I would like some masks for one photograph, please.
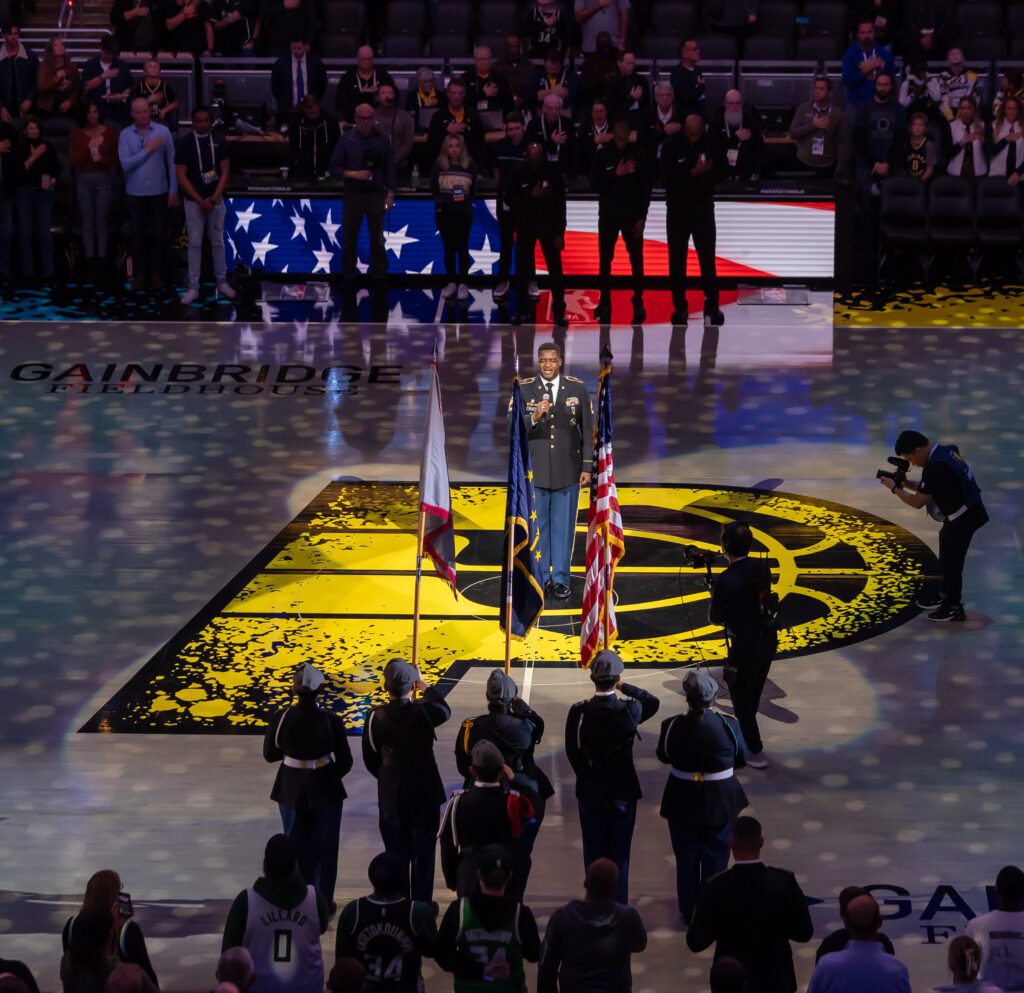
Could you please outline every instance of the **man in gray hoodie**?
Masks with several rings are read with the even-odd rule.
[[[547,926],[538,972],[538,993],[627,993],[632,987],[631,954],[643,952],[647,944],[647,932],[638,911],[631,906],[615,903],[613,898],[618,886],[619,870],[613,861],[601,857],[588,867],[585,882],[585,900],[574,900],[554,912]]]

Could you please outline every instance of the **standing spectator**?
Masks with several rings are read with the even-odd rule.
[[[706,91],[703,75],[699,68],[700,50],[698,42],[692,38],[681,41],[680,50],[680,63],[671,70],[670,79],[677,108],[683,119],[692,114],[707,117]]]
[[[332,915],[336,909],[334,899],[343,804],[347,795],[343,782],[353,763],[344,722],[334,713],[320,707],[319,700],[326,681],[320,670],[305,662],[294,671],[293,687],[298,703],[281,710],[269,721],[263,744],[264,759],[269,762],[280,762],[270,798],[278,803],[284,831],[295,843],[300,871],[305,881],[327,898]],[[225,147],[215,141],[210,131],[211,116],[207,108],[198,108],[195,135],[182,139],[179,151],[188,158],[178,165],[179,181],[186,192],[186,216],[189,232],[189,288],[193,299],[197,296],[204,224],[212,244],[218,290],[228,296],[235,296],[226,282],[223,241],[223,190],[229,178],[229,164]]]
[[[109,244],[109,227],[114,200],[119,184],[117,148],[118,135],[114,127],[102,121],[99,105],[91,100],[86,107],[82,126],[73,129],[69,137],[69,164],[74,176],[77,203],[81,214],[83,246],[89,278],[95,281],[101,277],[101,268],[107,256]]]
[[[288,54],[291,43],[294,39],[308,39],[314,35],[315,9],[312,0],[267,0],[265,18],[261,16],[261,21],[265,21],[267,44],[267,56],[279,58]]]
[[[327,90],[328,82],[326,70],[321,59],[310,53],[308,42],[303,37],[291,40],[289,52],[277,58],[271,72],[271,91],[274,98],[277,116],[280,122],[297,109],[307,94],[311,92],[321,103]]]
[[[945,49],[954,31],[954,4],[948,0],[905,0],[904,25],[904,50],[908,58],[930,60]]]
[[[637,126],[637,141],[654,160],[660,158],[662,147],[667,139],[682,130],[683,122],[674,102],[674,92],[668,79],[662,79],[654,86],[654,105],[640,115]]]
[[[351,286],[356,274],[358,237],[364,218],[367,224],[371,257],[369,271],[372,281],[382,284],[387,274],[388,264],[383,235],[384,215],[393,208],[396,181],[391,143],[374,125],[375,113],[369,104],[360,104],[355,111],[355,127],[345,133],[337,143],[330,165],[331,175],[345,180],[345,194],[343,202],[343,237],[341,270],[343,282]]]
[[[824,955],[843,950],[850,941],[850,934],[848,918],[848,908],[851,901],[857,896],[868,895],[868,891],[858,886],[848,886],[841,891],[838,898],[839,913],[844,926],[828,935],[821,943],[816,952],[816,963]],[[875,936],[875,940],[891,955],[895,955],[895,949],[890,939],[883,932],[878,931]]]
[[[502,74],[494,70],[491,49],[486,46],[476,46],[473,51],[474,69],[465,76],[467,91],[467,103],[479,112],[500,112],[503,116],[513,110],[515,102],[511,86]]]
[[[858,24],[855,42],[846,50],[842,62],[842,80],[847,91],[847,102],[852,110],[869,101],[873,97],[878,76],[885,73],[891,81],[895,78],[895,69],[891,51],[876,42],[873,23],[865,21]]]
[[[992,126],[992,139],[986,151],[989,162],[988,174],[992,176],[1005,176],[1009,185],[1016,186],[1024,175],[1024,133],[1021,118],[1021,100],[1011,95],[1003,101],[996,113]]]
[[[976,106],[972,98],[965,97],[959,102],[957,115],[949,124],[946,134],[947,144],[946,156],[947,160],[946,170],[949,175],[960,176],[971,179],[988,174],[988,165],[985,155],[984,123],[980,120]]]
[[[234,947],[244,947],[251,954],[255,975],[251,993],[321,993],[324,987],[324,972],[320,937],[326,931],[330,918],[327,900],[314,886],[305,882],[299,869],[295,842],[288,835],[278,834],[270,838],[265,847],[262,875],[247,889],[238,894],[230,907],[225,925],[221,949],[222,953]]]
[[[715,943],[715,960],[727,955],[740,962],[748,974],[748,993],[793,993],[797,988],[790,941],[808,942],[814,933],[804,894],[791,872],[765,865],[760,856],[764,842],[760,823],[752,817],[740,816],[733,826],[731,841],[734,866],[707,882],[698,899],[693,920],[687,932],[686,941],[691,951],[700,952]]]
[[[516,34],[509,34],[505,40],[505,53],[503,58],[498,61],[495,68],[507,79],[512,90],[515,102],[515,110],[523,110],[526,91],[526,85],[533,67],[530,61],[524,54],[522,48],[522,39]]]
[[[565,55],[568,51],[570,40],[570,29],[569,18],[560,0],[535,0],[526,13],[524,23],[524,35],[528,44],[528,56],[533,59],[544,57],[554,48]]]
[[[526,89],[525,106],[528,111],[535,116],[539,114],[545,100],[549,96],[561,97],[563,109],[570,117],[574,116],[579,100],[579,82],[567,61],[563,52],[552,48],[545,54],[543,65],[533,67]]]
[[[679,912],[688,925],[691,921],[702,885],[728,867],[730,833],[735,820],[748,803],[746,795],[734,772],[746,766],[746,747],[736,721],[711,709],[718,692],[718,683],[706,672],[689,670],[682,681],[688,709],[686,715],[677,715],[663,722],[657,750],[658,760],[671,766],[662,799],[660,815],[667,820],[676,864],[676,888]]]
[[[158,0],[114,0],[109,17],[120,51],[152,54],[158,47],[156,24],[153,10]]]
[[[1009,865],[1002,868],[996,877],[997,909],[975,918],[968,923],[965,934],[976,942],[982,951],[980,976],[982,980],[1007,991],[1024,989],[1024,873],[1016,866]]]
[[[571,901],[553,912],[546,928],[538,972],[537,993],[628,993],[632,988],[631,957],[644,951],[647,945],[647,932],[639,912],[635,908],[614,902],[619,880],[618,868],[612,860],[601,858],[588,866],[584,883],[585,899]]]
[[[590,677],[596,687],[592,699],[574,704],[567,715],[565,735],[566,755],[576,776],[576,792],[580,819],[584,864],[589,865],[598,858],[610,858],[619,869],[620,876],[616,899],[619,903],[628,903],[628,873],[637,802],[643,796],[633,759],[633,743],[640,725],[656,713],[660,704],[658,698],[639,687],[622,682],[623,663],[615,651],[601,650],[590,665]],[[627,698],[621,700],[616,689]]]
[[[900,160],[898,164],[900,172],[904,175],[928,183],[933,177],[939,161],[938,151],[933,140],[928,136],[929,118],[923,113],[916,113],[911,116],[909,134],[903,146]]]
[[[515,243],[515,216],[509,192],[512,176],[523,164],[527,147],[523,117],[517,110],[506,116],[504,138],[496,144],[493,154],[497,183],[496,211],[500,241],[498,268],[498,282],[493,295],[495,300],[499,302],[507,300],[510,288],[509,284]]]
[[[367,770],[377,780],[380,834],[386,850],[402,859],[402,892],[411,894],[412,899],[429,903],[432,899],[436,842],[440,820],[440,805],[447,799],[434,756],[435,729],[450,718],[451,710],[438,691],[424,683],[417,669],[404,660],[392,659],[384,669],[384,684],[390,698],[388,703],[372,709],[367,716],[362,737],[362,753]],[[414,691],[421,695],[413,700]]]
[[[585,56],[596,51],[598,34],[607,32],[611,45],[621,50],[626,43],[630,4],[629,0],[575,0],[575,20],[580,25],[582,39],[581,50]]]
[[[55,186],[59,172],[59,165],[55,149],[42,135],[40,120],[33,116],[26,116],[23,120],[22,132],[17,144],[16,159],[19,169],[16,194],[21,274],[31,280],[36,276],[34,248],[35,240],[39,247],[40,275],[46,281],[54,277],[54,249],[51,229]]]
[[[594,156],[597,150],[613,140],[613,132],[609,119],[607,106],[603,98],[597,98],[591,105],[589,119],[580,129],[577,144],[577,166],[579,174],[589,176]]]
[[[909,117],[918,112],[924,113],[930,122],[938,121],[940,114],[939,105],[941,97],[940,85],[937,77],[929,75],[925,61],[918,61],[909,67],[899,90],[898,101]]]
[[[7,123],[30,112],[36,97],[38,76],[38,59],[20,40],[20,26],[15,22],[3,27],[3,45],[0,49],[0,120]]]
[[[931,993],[1003,993],[1002,988],[978,978],[981,962],[981,948],[973,939],[965,935],[960,935],[951,940],[948,948],[947,961],[953,984],[934,987]]]
[[[731,35],[741,43],[756,24],[758,11],[758,0],[708,0],[705,9],[709,23],[714,33]]]
[[[66,116],[76,114],[81,94],[81,79],[78,69],[70,57],[66,55],[64,39],[55,36],[47,43],[43,57],[39,64],[36,105],[42,115],[58,114]]]
[[[640,114],[651,105],[651,93],[649,81],[641,74],[636,71],[636,55],[630,51],[624,51],[617,62],[618,74],[608,81],[606,88],[606,99],[613,122],[621,118],[627,119],[631,124],[635,124]]]
[[[355,65],[342,76],[337,87],[335,97],[335,109],[341,120],[347,123],[353,123],[355,109],[360,103],[376,104],[380,86],[384,84],[390,84],[396,93],[397,87],[394,80],[389,73],[375,66],[373,49],[365,44],[357,50]]]
[[[136,965],[128,964],[119,959],[112,944],[116,927],[115,915],[107,908],[92,907],[81,910],[72,921],[75,927],[67,932],[67,938],[60,966],[60,976],[64,993],[104,993],[109,989],[117,989],[118,980],[125,978],[125,974],[136,973],[138,993],[156,993],[157,987],[153,979]]]
[[[133,86],[131,72],[126,62],[120,58],[118,44],[113,36],[107,35],[101,39],[99,55],[84,63],[82,74],[86,99],[98,102],[103,119],[114,124],[119,128],[126,126],[130,120],[129,101]]]
[[[379,86],[376,110],[375,125],[380,132],[387,136],[391,144],[395,163],[396,174],[404,177],[411,173],[411,155],[414,137],[414,127],[411,115],[397,105],[395,86],[383,81]]]
[[[977,84],[978,76],[976,72],[966,67],[962,48],[953,47],[948,50],[948,68],[939,75],[939,108],[942,115],[947,121],[951,121],[955,115],[960,99],[965,96],[977,98]]]
[[[131,230],[130,248],[133,270],[132,280],[134,289],[143,290],[147,275],[152,289],[164,288],[166,265],[168,210],[177,203],[177,180],[172,136],[166,126],[152,121],[149,103],[143,98],[135,98],[130,105],[134,124],[121,132],[118,143],[119,160],[126,176],[126,191]]]
[[[456,296],[460,302],[468,301],[469,291],[466,281],[470,267],[469,242],[473,219],[475,190],[479,173],[477,164],[470,158],[462,134],[447,134],[441,152],[433,167],[431,175],[431,190],[435,203],[435,220],[443,246],[445,270],[450,280],[441,291],[442,300]]]
[[[545,97],[540,115],[532,120],[527,128],[526,134],[529,141],[536,141],[541,144],[550,163],[557,167],[564,177],[568,179],[576,175],[577,167],[576,133],[571,121],[563,112],[563,102],[561,97],[552,94]]]
[[[811,101],[798,106],[790,126],[789,134],[797,143],[796,156],[800,162],[816,171],[819,178],[831,178],[836,167],[845,130],[842,110],[834,105],[832,99],[832,81],[827,77],[819,77],[814,80]]]
[[[141,97],[149,102],[151,113],[151,119],[163,124],[174,133],[178,128],[178,118],[179,102],[171,85],[161,77],[161,65],[157,58],[150,58],[144,62],[144,77],[135,87],[132,97]]]
[[[456,134],[463,136],[469,156],[483,169],[486,153],[484,128],[478,113],[466,104],[466,86],[462,78],[452,78],[447,88],[447,106],[437,111],[432,117],[428,131],[427,146],[435,162],[441,152],[444,136]]]
[[[899,40],[902,21],[903,8],[905,0],[858,0],[850,5],[858,23],[862,21],[871,21],[875,29],[876,37],[879,42],[890,47]]]
[[[907,967],[877,941],[882,920],[877,902],[870,894],[864,893],[853,898],[848,904],[846,920],[850,938],[846,948],[819,958],[808,986],[808,993],[862,993],[866,990],[876,993],[912,993]]]
[[[213,46],[213,28],[210,22],[210,7],[207,0],[162,0],[163,4],[162,9],[165,33],[164,46],[177,54],[190,54],[196,58],[211,53]]]
[[[307,93],[300,106],[300,114],[289,131],[291,173],[295,178],[307,180],[322,179],[328,174],[330,163],[340,135],[339,124],[323,110],[317,97],[312,93]]]
[[[752,106],[744,104],[742,94],[737,90],[731,90],[726,93],[723,106],[715,112],[711,131],[725,157],[721,165],[723,178],[745,181],[757,180],[763,158],[764,142],[759,115]]]
[[[228,57],[238,57],[253,50],[260,35],[260,25],[252,0],[213,0],[211,7],[211,26],[214,34],[213,49],[215,53]]]
[[[404,892],[403,865],[401,859],[389,852],[374,856],[368,867],[368,877],[373,889],[371,895],[350,902],[342,911],[336,933],[336,960],[351,958],[361,963],[366,973],[367,989],[373,993],[417,993],[422,989],[421,964],[423,955],[432,955],[437,936],[434,912],[429,904],[411,900]]]
[[[606,31],[602,31],[597,34],[594,51],[584,54],[580,75],[581,91],[581,103],[585,106],[590,104],[596,99],[605,99],[607,85],[618,73],[619,50],[614,45],[610,34]]]
[[[18,137],[16,129],[7,122],[0,120],[0,284],[5,283],[10,279],[10,264],[13,229],[13,218],[16,195],[18,170],[16,152]]]
[[[527,993],[524,961],[537,962],[540,952],[540,939],[536,921],[531,910],[507,894],[512,875],[512,857],[506,849],[496,845],[484,849],[480,854],[477,874],[479,889],[472,896],[454,901],[447,909],[438,932],[435,959],[439,967],[454,975],[454,993],[472,993],[484,989],[498,993]]]
[[[134,918],[130,897],[124,893],[120,876],[114,870],[100,870],[92,875],[87,883],[81,906],[77,914],[67,920],[62,931],[62,948],[66,955],[71,949],[80,923],[87,914],[107,914],[109,921],[106,927],[108,953],[118,961],[140,967],[156,988],[157,978],[148,954],[142,929]]]

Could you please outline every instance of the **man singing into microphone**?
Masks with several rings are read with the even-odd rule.
[[[559,346],[547,342],[538,349],[539,376],[521,380],[535,489],[543,572],[546,578],[545,593],[565,602],[571,597],[570,564],[578,507],[580,486],[589,486],[593,422],[593,406],[583,381],[561,373],[562,358]]]

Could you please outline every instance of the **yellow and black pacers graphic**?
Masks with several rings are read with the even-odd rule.
[[[417,493],[415,485],[333,482],[200,613],[88,722],[83,731],[260,733],[271,713],[290,699],[291,674],[298,663],[311,660],[327,674],[327,702],[357,731],[367,708],[381,698],[380,672],[391,656],[410,657],[414,577]],[[937,561],[923,542],[896,525],[845,506],[783,493],[720,487],[620,485],[627,553],[618,569],[615,586],[621,639],[617,647],[627,664],[670,667],[725,657],[723,633],[708,624],[704,571],[682,566],[683,545],[717,548],[721,524],[740,518],[754,530],[756,553],[768,556],[783,606],[779,658],[799,656],[849,644],[895,626],[917,613],[913,598],[937,574]],[[452,486],[460,598],[432,575],[423,576],[420,662],[428,680],[451,686],[473,663],[501,661],[505,642],[497,626],[505,487],[494,485]],[[574,601],[550,606],[526,641],[514,645],[515,655],[543,666],[577,664],[586,510],[581,506],[573,564]]]

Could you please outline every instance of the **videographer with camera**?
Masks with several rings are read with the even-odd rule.
[[[749,524],[734,520],[722,527],[721,544],[729,565],[712,585],[709,609],[709,621],[725,629],[728,653],[725,680],[729,688],[735,714],[749,751],[747,766],[756,769],[766,769],[767,763],[757,721],[757,713],[761,696],[777,646],[777,611],[772,603],[771,574],[767,560],[749,557],[753,539]]]
[[[981,491],[968,464],[963,459],[956,445],[942,445],[932,442],[920,432],[905,429],[897,439],[894,447],[898,458],[923,470],[920,482],[909,481],[905,474],[910,465],[898,466],[898,460],[888,460],[898,468],[892,474],[881,470],[877,474],[881,483],[907,505],[917,508],[927,508],[929,515],[942,523],[939,535],[939,559],[942,581],[941,594],[935,598],[918,600],[918,606],[930,610],[929,620],[941,622],[963,622],[965,618],[962,596],[963,569],[967,552],[975,532],[990,520],[981,499]]]

